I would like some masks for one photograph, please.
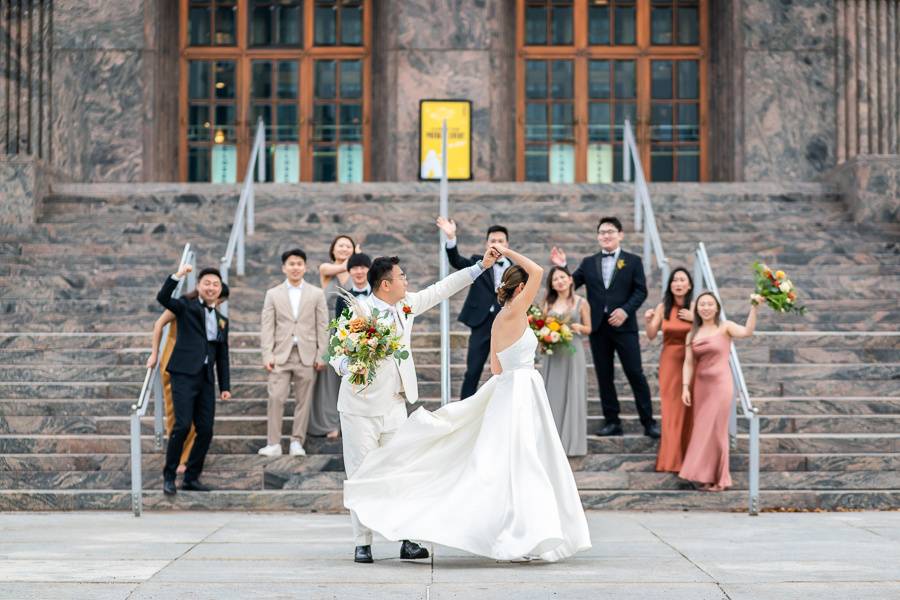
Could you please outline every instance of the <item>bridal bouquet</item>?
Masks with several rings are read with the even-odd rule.
[[[800,314],[805,314],[806,308],[796,303],[798,296],[797,291],[793,284],[783,271],[779,270],[773,272],[767,265],[756,261],[753,265],[756,286],[755,293],[763,297],[768,305],[777,312],[786,313],[794,312]]]
[[[543,354],[551,355],[562,349],[566,349],[574,353],[575,349],[572,343],[573,333],[568,323],[551,314],[545,314],[538,306],[531,306],[528,311],[527,316],[529,327],[538,339],[540,350]]]
[[[378,364],[389,356],[399,361],[409,358],[409,351],[403,346],[401,336],[391,324],[379,321],[380,312],[373,307],[369,316],[363,316],[367,311],[362,309],[354,296],[348,294],[352,300],[350,307],[344,310],[340,317],[332,320],[329,327],[335,332],[330,339],[326,360],[329,361],[338,356],[346,356],[349,360],[349,380],[352,385],[367,386],[373,381]]]

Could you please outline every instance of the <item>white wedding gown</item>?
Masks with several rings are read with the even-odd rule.
[[[533,368],[537,340],[529,329],[507,349],[497,354],[503,372],[487,381],[472,397],[447,405],[432,413],[419,407],[400,428],[388,444],[369,453],[355,475],[344,484],[344,502],[366,526],[392,540],[410,539],[435,543],[500,560],[513,560],[532,555],[548,561],[559,560],[591,547],[587,523],[570,466],[558,436],[540,373]]]

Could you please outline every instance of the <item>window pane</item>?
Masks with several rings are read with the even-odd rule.
[[[651,150],[651,177],[652,181],[674,181],[673,153],[671,148],[655,148]]]
[[[255,130],[257,122],[261,117],[266,131],[266,137],[270,138],[274,137],[272,129],[273,120],[272,117],[272,106],[269,104],[254,104],[251,108],[251,121],[250,125],[252,130]]]
[[[672,124],[673,120],[673,108],[671,104],[667,103],[653,103],[651,107],[651,124],[650,133],[652,141],[671,141],[673,138]]]
[[[617,7],[615,10],[615,44],[630,45],[634,45],[636,40],[635,15],[635,7]]]
[[[211,43],[210,22],[210,12],[209,8],[191,8],[189,12],[190,45],[208,45]]]
[[[655,99],[672,99],[672,62],[668,61],[651,61],[651,97]]]
[[[272,33],[272,24],[274,16],[272,9],[268,6],[260,6],[252,9],[251,23],[250,44],[253,46],[267,46],[273,44]]]
[[[341,61],[340,94],[342,98],[362,98],[362,84],[361,61]]]
[[[341,43],[344,45],[353,45],[357,46],[362,45],[363,41],[362,28],[362,6],[344,6],[341,12]]]
[[[609,61],[601,60],[593,60],[589,62],[589,96],[592,98],[609,98],[611,90],[610,87],[610,66]]]
[[[278,19],[279,27],[279,41],[281,45],[298,46],[302,46],[302,14],[300,6],[281,6]]]
[[[525,23],[525,45],[547,45],[547,9],[543,6],[529,6],[526,8]]]
[[[699,13],[697,7],[679,7],[677,15],[678,23],[678,43],[684,45],[695,45],[699,44]]]
[[[215,96],[220,99],[231,99],[235,97],[235,63],[230,61],[220,61],[215,63],[215,87],[216,91]]]
[[[275,139],[279,141],[296,141],[299,139],[298,132],[298,108],[296,104],[282,104],[277,106],[277,129],[275,133]]]
[[[563,99],[573,98],[573,65],[572,61],[566,61],[558,60],[552,62],[552,73],[551,94],[553,98],[565,98]]]
[[[609,10],[609,6],[590,6],[589,11],[589,44],[594,45],[608,45],[610,42],[610,31]]]
[[[343,141],[362,141],[362,104],[342,104],[340,107],[340,139]]]
[[[634,128],[636,121],[636,105],[632,103],[619,103],[615,105],[615,126],[615,141],[622,141],[624,138],[624,124],[626,117]]]
[[[677,139],[680,141],[699,141],[699,105],[695,104],[678,104],[677,131]]]
[[[699,98],[699,73],[698,71],[699,65],[697,61],[678,61],[678,98],[685,99],[695,99]]]
[[[677,159],[677,181],[699,181],[700,177],[700,169],[699,150],[696,148],[679,148]]]
[[[635,61],[615,61],[615,97],[621,99],[630,99],[636,97],[636,86]]]
[[[236,111],[234,105],[219,105],[215,107],[215,131],[214,142],[221,143],[225,141],[234,141],[237,139],[236,122]]]
[[[236,7],[219,7],[216,11],[216,45],[232,45],[236,44],[235,28],[236,12]]]
[[[209,98],[210,80],[210,63],[206,61],[191,61],[189,67],[189,99],[204,99]]]
[[[336,37],[336,14],[337,6],[317,6],[315,12],[315,45],[323,46],[324,45],[336,45],[337,42]]]
[[[297,98],[298,92],[298,65],[296,61],[280,61],[278,65],[277,97],[281,99],[292,99]]]
[[[526,90],[526,98],[546,98],[548,94],[547,91],[547,61],[536,61],[530,60],[526,62],[526,80],[525,84]]]
[[[549,161],[548,148],[545,146],[533,146],[526,148],[525,154],[525,180],[532,181],[545,182],[549,180]]]
[[[671,45],[673,42],[673,11],[671,8],[657,7],[652,7],[651,20],[651,38],[652,44],[663,45]]]
[[[191,105],[189,109],[187,137],[189,141],[209,141],[211,132],[211,125],[209,115],[209,107],[205,105]]]
[[[549,139],[547,112],[547,104],[528,103],[526,106],[526,119],[525,136],[527,141],[541,141]]]
[[[313,153],[313,177],[314,181],[333,182],[337,180],[337,152],[335,147],[331,146],[315,146]]]
[[[316,74],[314,86],[315,98],[334,98],[336,94],[336,62],[323,60],[321,61],[316,61]]]
[[[552,140],[560,141],[569,141],[574,139],[574,108],[572,104],[567,103],[565,104],[555,104],[551,105]]]
[[[272,63],[265,61],[253,61],[251,68],[251,97],[256,98],[270,98],[272,95]]]
[[[555,45],[570,45],[573,43],[572,34],[573,29],[572,24],[572,7],[557,7],[553,8],[551,13],[552,17],[551,23],[552,27],[552,43]]]
[[[334,141],[336,138],[336,116],[335,105],[329,104],[318,104],[314,106],[314,115],[313,138],[317,141]]]
[[[210,156],[208,147],[189,147],[188,152],[188,182],[210,182]]]
[[[606,103],[591,103],[589,110],[589,139],[591,142],[608,141],[612,139],[610,105]]]

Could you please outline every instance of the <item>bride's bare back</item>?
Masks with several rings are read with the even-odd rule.
[[[506,299],[492,326],[490,361],[492,374],[497,375],[503,371],[496,354],[505,350],[520,339],[528,325],[527,318],[527,310],[532,305],[541,285],[543,269],[530,259],[507,248],[497,248],[500,252],[514,261],[516,265],[507,270],[498,295],[505,290]],[[521,283],[523,273],[515,273],[514,269],[522,270],[527,276],[527,282]]]

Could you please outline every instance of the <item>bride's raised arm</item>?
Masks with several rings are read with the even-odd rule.
[[[528,275],[528,279],[523,290],[510,301],[509,307],[515,312],[520,312],[524,314],[533,303],[541,287],[543,274],[544,271],[542,267],[529,258],[508,248],[494,246],[497,252],[509,258],[516,264],[522,267]]]

